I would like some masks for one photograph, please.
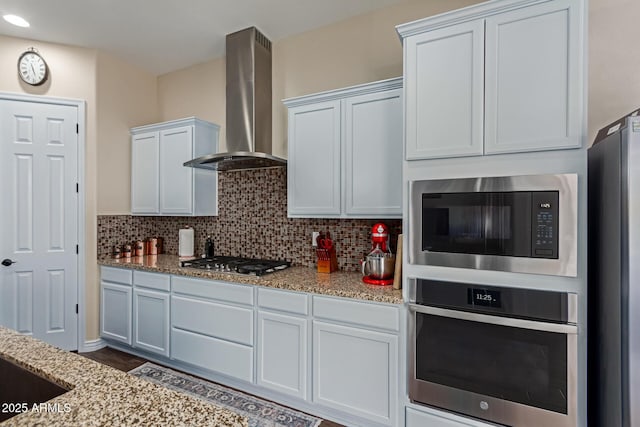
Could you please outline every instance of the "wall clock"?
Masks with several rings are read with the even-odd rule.
[[[49,72],[47,64],[42,57],[34,48],[30,48],[21,54],[18,60],[18,73],[21,79],[26,83],[33,86],[37,86],[42,84],[49,78]]]

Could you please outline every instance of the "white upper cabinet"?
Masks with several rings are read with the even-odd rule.
[[[401,213],[402,201],[401,183],[402,179],[402,107],[402,89],[392,89],[380,92],[350,97],[343,101],[344,113],[344,135],[343,154],[345,177],[344,183],[345,193],[344,212],[349,216],[366,216],[373,213],[379,216],[394,216]]]
[[[173,215],[188,214],[192,213],[193,205],[193,190],[192,192],[194,170],[188,167],[184,167],[183,163],[193,158],[193,126],[182,126],[177,128],[160,131],[160,156],[162,160],[160,172],[160,205],[164,214]]]
[[[492,16],[486,19],[485,96],[486,100],[485,133],[485,154],[581,147],[583,98],[582,69],[582,51],[579,1],[557,0]]]
[[[474,21],[423,33],[407,39],[405,43],[406,55],[405,71],[406,121],[406,159],[413,159],[478,155],[483,154],[483,136],[484,96],[483,92],[484,54],[484,22]]]
[[[283,101],[288,108],[288,217],[379,218],[401,217],[402,131],[402,78],[397,78],[296,98]]]
[[[159,213],[159,143],[159,132],[146,132],[138,134],[132,136],[132,169],[131,192],[132,213]]]
[[[219,127],[217,125],[194,118],[178,120],[139,127],[131,129],[132,139],[132,170],[131,179],[132,215],[217,215],[217,173],[213,171],[186,167],[182,164],[196,157],[217,152]]]
[[[404,42],[406,103],[406,160],[522,152],[582,147],[584,131],[584,9],[582,0],[521,1],[511,0],[496,0],[396,27]]]
[[[341,148],[340,127],[340,101],[327,101],[289,109],[288,164],[287,168],[288,184],[288,206],[290,215],[340,215],[340,189],[341,179],[340,168]]]

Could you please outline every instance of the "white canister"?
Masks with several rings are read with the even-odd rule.
[[[190,257],[194,256],[194,229],[188,226],[179,230],[179,248],[178,253],[179,257]]]

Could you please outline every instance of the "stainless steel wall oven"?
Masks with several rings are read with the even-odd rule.
[[[410,183],[409,227],[409,263],[415,264],[569,276],[577,276],[577,174],[557,174],[502,177],[491,177],[414,181]]]
[[[563,427],[575,427],[577,422],[577,294],[570,293],[499,287],[418,279],[409,279],[410,325],[409,397],[412,401],[507,425],[538,427],[548,425]]]

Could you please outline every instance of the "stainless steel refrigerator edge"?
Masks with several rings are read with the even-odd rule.
[[[607,136],[593,145],[588,151],[589,189],[589,270],[588,405],[589,426],[640,427],[640,117],[628,117],[624,125],[612,128]]]

